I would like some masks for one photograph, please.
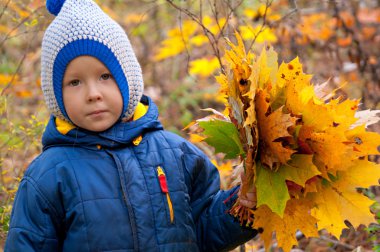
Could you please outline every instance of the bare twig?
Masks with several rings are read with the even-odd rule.
[[[6,90],[11,86],[16,76],[19,72],[24,61],[30,49],[31,45],[31,43],[28,43],[28,45],[23,56],[18,65],[16,70],[13,74],[11,79],[7,84],[2,91],[1,90],[0,96],[4,95]],[[34,33],[34,35],[32,41],[33,41],[38,33]]]
[[[7,8],[10,2],[10,0],[8,0],[4,6],[4,8],[3,8],[1,13],[0,14],[0,21],[3,15],[4,15],[5,11]]]
[[[318,238],[325,241],[326,241],[335,245],[336,246],[341,246],[352,251],[353,250],[356,248],[348,244],[345,244],[337,240],[334,240],[325,236],[323,236],[323,235]]]
[[[187,57],[186,66],[186,71],[188,72],[190,61],[190,53],[188,49],[187,43],[183,34],[182,23],[182,13],[180,10],[180,17],[179,15],[180,21],[180,28],[182,41],[184,44],[186,52]]]
[[[35,29],[37,30],[24,31],[20,33],[14,34],[16,35],[10,36],[9,35],[8,40],[11,39],[21,36],[28,34],[38,33],[43,31],[45,30],[39,29]]]
[[[228,21],[232,15],[233,14],[234,14],[237,8],[242,4],[244,0],[240,0],[242,1],[238,2],[236,6],[232,7],[230,3],[228,2],[230,1],[226,1],[226,3],[230,11],[227,16],[226,21],[221,29],[221,31],[218,38],[222,37],[223,35],[224,37],[224,30],[228,23]]]
[[[293,2],[293,6],[294,6],[292,10],[291,10],[283,16],[280,19],[268,24],[269,27],[271,28],[278,24],[282,22],[294,14],[298,12],[299,12],[298,6],[297,5],[296,0],[291,1]]]
[[[41,9],[46,7],[44,6],[40,6],[37,8],[26,17],[23,19],[5,35],[5,37],[0,43],[0,48],[2,47],[6,40],[8,40],[12,33],[16,30],[30,18]]]
[[[224,69],[221,60],[220,52],[218,48],[218,41],[215,37],[213,33],[205,26],[200,18],[190,11],[186,9],[182,8],[174,3],[172,0],[166,0],[168,3],[176,9],[184,13],[189,17],[195,22],[200,25],[201,28],[203,29],[204,33],[208,39],[213,50],[218,60],[222,70],[223,73],[224,71]]]
[[[256,40],[260,34],[261,33],[263,32],[265,28],[264,28],[267,24],[266,25],[267,12],[269,8],[272,4],[273,0],[266,0],[266,4],[264,13],[262,18],[263,20],[260,29],[255,36],[248,48],[248,51],[251,50]]]

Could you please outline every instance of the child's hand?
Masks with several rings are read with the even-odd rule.
[[[257,197],[256,190],[255,186],[253,186],[247,191],[248,192],[244,195],[241,194],[241,190],[239,190],[239,193],[238,193],[240,205],[253,209],[256,208],[257,202]],[[242,184],[245,182],[246,178],[243,171],[243,173],[241,173],[241,178]]]

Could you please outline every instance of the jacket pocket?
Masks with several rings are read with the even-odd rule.
[[[157,170],[157,174],[159,183],[161,190],[161,191],[165,196],[166,199],[165,200],[169,211],[170,221],[171,224],[174,223],[174,211],[172,202],[168,188],[167,180],[166,175],[162,167],[158,165]]]

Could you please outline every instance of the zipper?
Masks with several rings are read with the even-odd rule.
[[[166,196],[167,202],[168,207],[170,216],[170,222],[173,223],[174,221],[174,211],[168,188],[166,176],[162,167],[158,166],[157,169],[158,178],[161,190]]]
[[[127,207],[130,221],[132,234],[133,244],[134,248],[133,251],[139,251],[138,239],[137,234],[137,227],[136,220],[134,214],[133,208],[129,199],[125,182],[126,181],[122,166],[120,161],[116,154],[110,151],[106,150],[106,151],[114,160],[116,164],[120,181],[121,186],[123,195],[123,199]]]

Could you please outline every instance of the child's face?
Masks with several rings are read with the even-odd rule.
[[[67,114],[70,119],[75,125],[88,130],[98,132],[103,131],[111,127],[121,116],[123,104],[123,100],[117,84],[112,76],[106,66],[101,63],[98,59],[90,56],[80,56],[71,61],[67,67],[64,76],[62,90],[64,106]]]

